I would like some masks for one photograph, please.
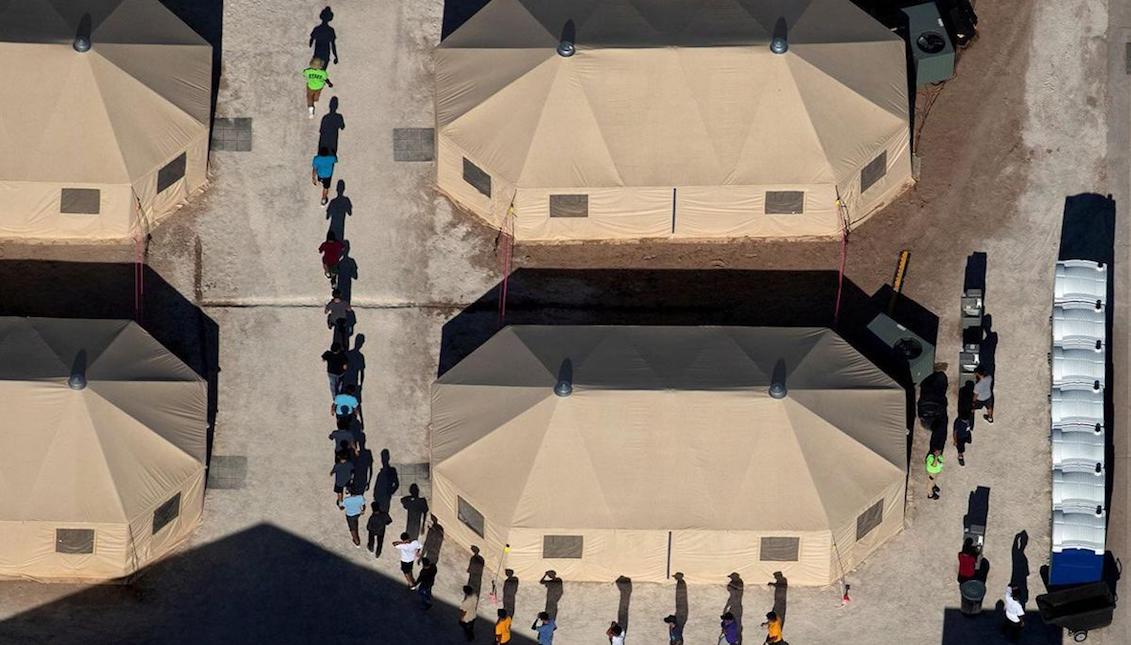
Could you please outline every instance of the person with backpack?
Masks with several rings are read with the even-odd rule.
[[[957,452],[957,460],[959,465],[964,467],[965,464],[964,457],[965,446],[972,442],[972,419],[967,419],[959,417],[955,421],[953,425],[953,439]]]

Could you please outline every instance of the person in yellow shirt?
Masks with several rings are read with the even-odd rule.
[[[500,608],[498,611],[498,618],[495,627],[495,644],[501,644],[509,643],[511,640],[511,629],[512,619],[505,609]]]
[[[782,624],[781,620],[776,613],[772,611],[766,614],[766,621],[761,625],[767,629],[767,634],[765,643],[770,644],[785,644],[782,635]]]

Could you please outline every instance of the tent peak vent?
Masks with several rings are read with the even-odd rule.
[[[90,50],[92,46],[91,35],[92,28],[91,27],[92,21],[90,13],[86,13],[82,17],[79,23],[73,43],[73,47],[76,52],[84,53]]]
[[[69,377],[67,383],[70,389],[78,391],[85,389],[87,382],[86,375],[87,361],[86,350],[84,349],[78,352],[72,364]]]
[[[576,27],[574,21],[571,19],[564,24],[556,51],[562,57],[571,57],[576,51],[575,43],[576,41]]]
[[[779,18],[776,22],[774,27],[770,44],[771,51],[775,54],[785,54],[788,50],[788,30],[786,22],[784,18]]]
[[[572,362],[569,358],[563,360],[559,369],[557,381],[554,387],[554,393],[559,397],[569,397],[572,393]]]
[[[784,360],[780,359],[774,365],[771,377],[771,382],[769,388],[769,395],[775,399],[782,399],[786,397],[788,393],[786,382],[786,368]]]

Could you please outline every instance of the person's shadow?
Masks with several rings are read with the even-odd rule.
[[[345,195],[346,185],[344,180],[339,179],[336,184],[336,196],[329,201],[326,208],[326,218],[329,222],[328,232],[334,232],[336,239],[345,240],[345,222],[347,217],[352,216],[353,209],[351,199]]]
[[[350,245],[348,240],[344,240],[344,244],[343,253],[338,264],[338,270],[337,287],[341,292],[344,301],[350,302],[352,297],[352,282],[358,278],[358,266],[356,262],[350,255]],[[351,320],[351,331],[352,325],[355,320]]]
[[[318,149],[326,148],[330,150],[331,154],[337,155],[339,140],[339,134],[345,127],[345,123],[343,115],[338,112],[339,104],[339,100],[337,96],[333,96],[329,101],[328,107],[329,111],[322,118],[320,123]]]
[[[321,11],[319,16],[321,23],[313,28],[309,39],[308,46],[313,48],[313,57],[319,58],[324,61],[327,68],[331,62],[337,62],[336,39],[335,30],[328,24],[333,20],[334,15],[330,7],[326,6]]]
[[[1016,590],[1014,598],[1024,606],[1028,602],[1029,592],[1027,580],[1030,574],[1029,563],[1025,552],[1028,542],[1028,536],[1027,531],[1022,530],[1014,536],[1011,553],[1011,571],[1010,586]]]
[[[687,584],[684,578],[684,574],[680,572],[672,574],[676,581],[675,592],[675,609],[676,623],[682,631],[689,617],[689,606],[688,589]]]
[[[779,618],[783,627],[785,623],[787,604],[788,581],[781,571],[773,572],[774,581],[767,583],[770,586],[774,587],[774,594],[773,611]]]
[[[472,587],[477,595],[481,595],[482,582],[485,565],[485,560],[481,554],[478,546],[472,545],[470,548],[472,554],[469,560],[467,571],[468,575],[467,586]]]
[[[360,389],[363,385],[365,368],[366,364],[364,355],[361,350],[365,342],[365,335],[360,333],[355,336],[353,349],[346,351],[347,361],[347,369],[344,375],[343,381],[343,385],[355,385]]]
[[[632,592],[633,588],[631,579],[625,576],[620,576],[615,581],[619,594],[617,621],[620,626],[627,632],[629,627],[629,612]]]
[[[361,490],[364,491],[368,490],[372,482],[373,460],[372,451],[362,448],[354,460],[354,477],[355,481],[363,482],[364,486]],[[361,440],[358,445],[362,445]]]
[[[996,385],[996,352],[998,345],[998,333],[992,329],[992,315],[986,314],[982,318],[983,338],[980,344],[979,353],[979,363],[986,371],[990,375],[995,377],[995,381],[994,385]]]
[[[432,523],[428,530],[423,546],[423,554],[435,563],[439,562],[439,558],[444,540],[444,530],[441,524],[437,520],[433,514],[431,517]]]
[[[733,615],[738,628],[740,643],[743,630],[743,623],[742,619],[743,607],[744,581],[737,572],[733,572],[728,576],[729,580],[727,586],[728,598],[724,607],[721,613],[725,613],[729,612]]]
[[[428,505],[426,500],[419,495],[419,488],[416,483],[412,483],[409,488],[409,495],[402,497],[401,502],[407,513],[406,527],[406,531],[412,539],[418,538],[423,528],[424,519],[428,512]]]
[[[379,508],[387,513],[390,511],[392,498],[399,489],[399,478],[396,469],[390,465],[390,453],[388,449],[382,449],[380,455],[381,467],[377,474],[374,489],[374,504]]]
[[[564,585],[562,579],[556,576],[556,572],[552,570],[547,570],[539,582],[546,587],[546,599],[544,611],[549,615],[551,619],[556,619],[560,600],[564,592]]]
[[[515,576],[514,570],[509,568],[504,571],[506,577],[503,586],[503,607],[513,619],[515,615],[516,599],[519,586],[519,578]]]

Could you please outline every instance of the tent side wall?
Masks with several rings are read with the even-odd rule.
[[[495,228],[502,228],[504,219],[512,199],[515,195],[515,187],[501,177],[493,174],[488,169],[475,165],[475,161],[465,156],[465,152],[445,135],[443,130],[438,127],[436,131],[436,180],[439,191],[450,199],[456,205],[473,213]],[[465,160],[486,174],[488,178],[485,183],[479,180],[480,189],[465,180]],[[485,195],[484,189],[491,194]]]
[[[8,181],[0,181],[0,238],[17,239],[70,240],[106,240],[123,239],[131,235],[137,220],[137,209],[128,184],[116,185],[104,184]],[[79,199],[71,204],[71,210],[98,210],[97,214],[86,212],[62,213],[63,190],[79,189]],[[91,200],[97,200],[97,209],[90,209]]]
[[[127,565],[129,546],[128,530],[125,524],[113,524],[74,522],[34,522],[0,521],[0,533],[3,537],[3,547],[0,551],[0,579],[29,579],[44,582],[74,582],[107,580],[129,574]],[[93,530],[94,544],[92,553],[61,554],[56,551],[57,529]]]
[[[107,241],[123,241],[137,235],[141,218],[138,209],[139,200],[146,214],[144,227],[148,232],[207,183],[209,129],[201,124],[200,130],[185,149],[176,151],[162,164],[130,185],[46,182],[0,181],[0,238],[36,240]],[[96,201],[98,213],[63,212],[63,191],[70,189],[98,190],[98,194],[85,193]],[[185,154],[184,175],[170,184],[161,192],[157,191],[158,177],[162,167],[177,160],[181,153]],[[91,203],[81,199],[69,203],[72,207],[81,203],[81,211]]]
[[[132,573],[163,557],[185,541],[201,523],[203,514],[203,502],[205,482],[205,470],[202,463],[200,470],[177,490],[171,490],[161,497],[160,501],[131,520],[130,528],[133,547],[134,561],[130,563],[131,569],[126,573]],[[155,533],[154,529],[155,511],[179,493],[180,497],[179,509],[176,516]]]
[[[915,184],[912,172],[909,125],[894,136],[871,157],[874,162],[881,153],[885,154],[887,162],[884,175],[870,185],[866,191],[861,191],[866,166],[841,181],[838,187],[841,197],[848,209],[848,216],[855,225],[867,219]],[[839,228],[835,233],[839,235]]]
[[[887,488],[883,495],[883,510],[882,521],[857,541],[858,522],[854,520],[847,523],[835,532],[836,549],[831,552],[830,569],[832,576],[829,582],[837,580],[845,573],[853,571],[864,562],[869,555],[903,529],[904,523],[906,488],[905,481],[900,481]],[[868,509],[861,509],[861,514],[866,513]]]
[[[179,492],[181,496],[179,515],[154,535],[152,529],[154,508],[140,514],[130,523],[113,524],[74,522],[24,522],[0,521],[0,534],[3,538],[3,546],[0,550],[0,579],[30,579],[43,582],[92,582],[112,580],[125,577],[165,555],[184,541],[200,523],[203,514],[204,470],[203,465],[198,473],[177,490],[171,490],[162,500],[171,498]],[[93,553],[58,553],[56,529],[88,529],[94,532]]]
[[[464,160],[476,164],[440,131],[437,144],[437,182],[440,192],[493,227],[502,228],[513,198],[515,209],[514,235],[519,240],[551,242],[577,240],[663,238],[721,238],[734,237],[783,238],[840,235],[841,218],[837,208],[837,187],[826,185],[708,186],[660,187],[599,187],[517,188],[479,165],[474,166],[490,177],[490,197],[465,179]],[[844,179],[838,189],[853,222],[858,224],[895,199],[913,184],[908,130],[902,129],[869,157],[874,160],[885,154],[884,174],[861,193],[863,168]],[[767,193],[802,193],[800,213],[767,214]],[[573,209],[551,215],[551,195],[566,196],[584,210]]]
[[[184,149],[171,154],[165,162],[134,182],[133,189],[141,203],[146,216],[143,226],[147,232],[151,230],[161,221],[189,199],[191,195],[203,187],[207,181],[207,174],[209,131],[208,127],[202,125],[201,130]],[[185,156],[184,174],[158,193],[158,179],[162,168],[177,161],[182,152]],[[132,231],[123,235],[131,235]]]

